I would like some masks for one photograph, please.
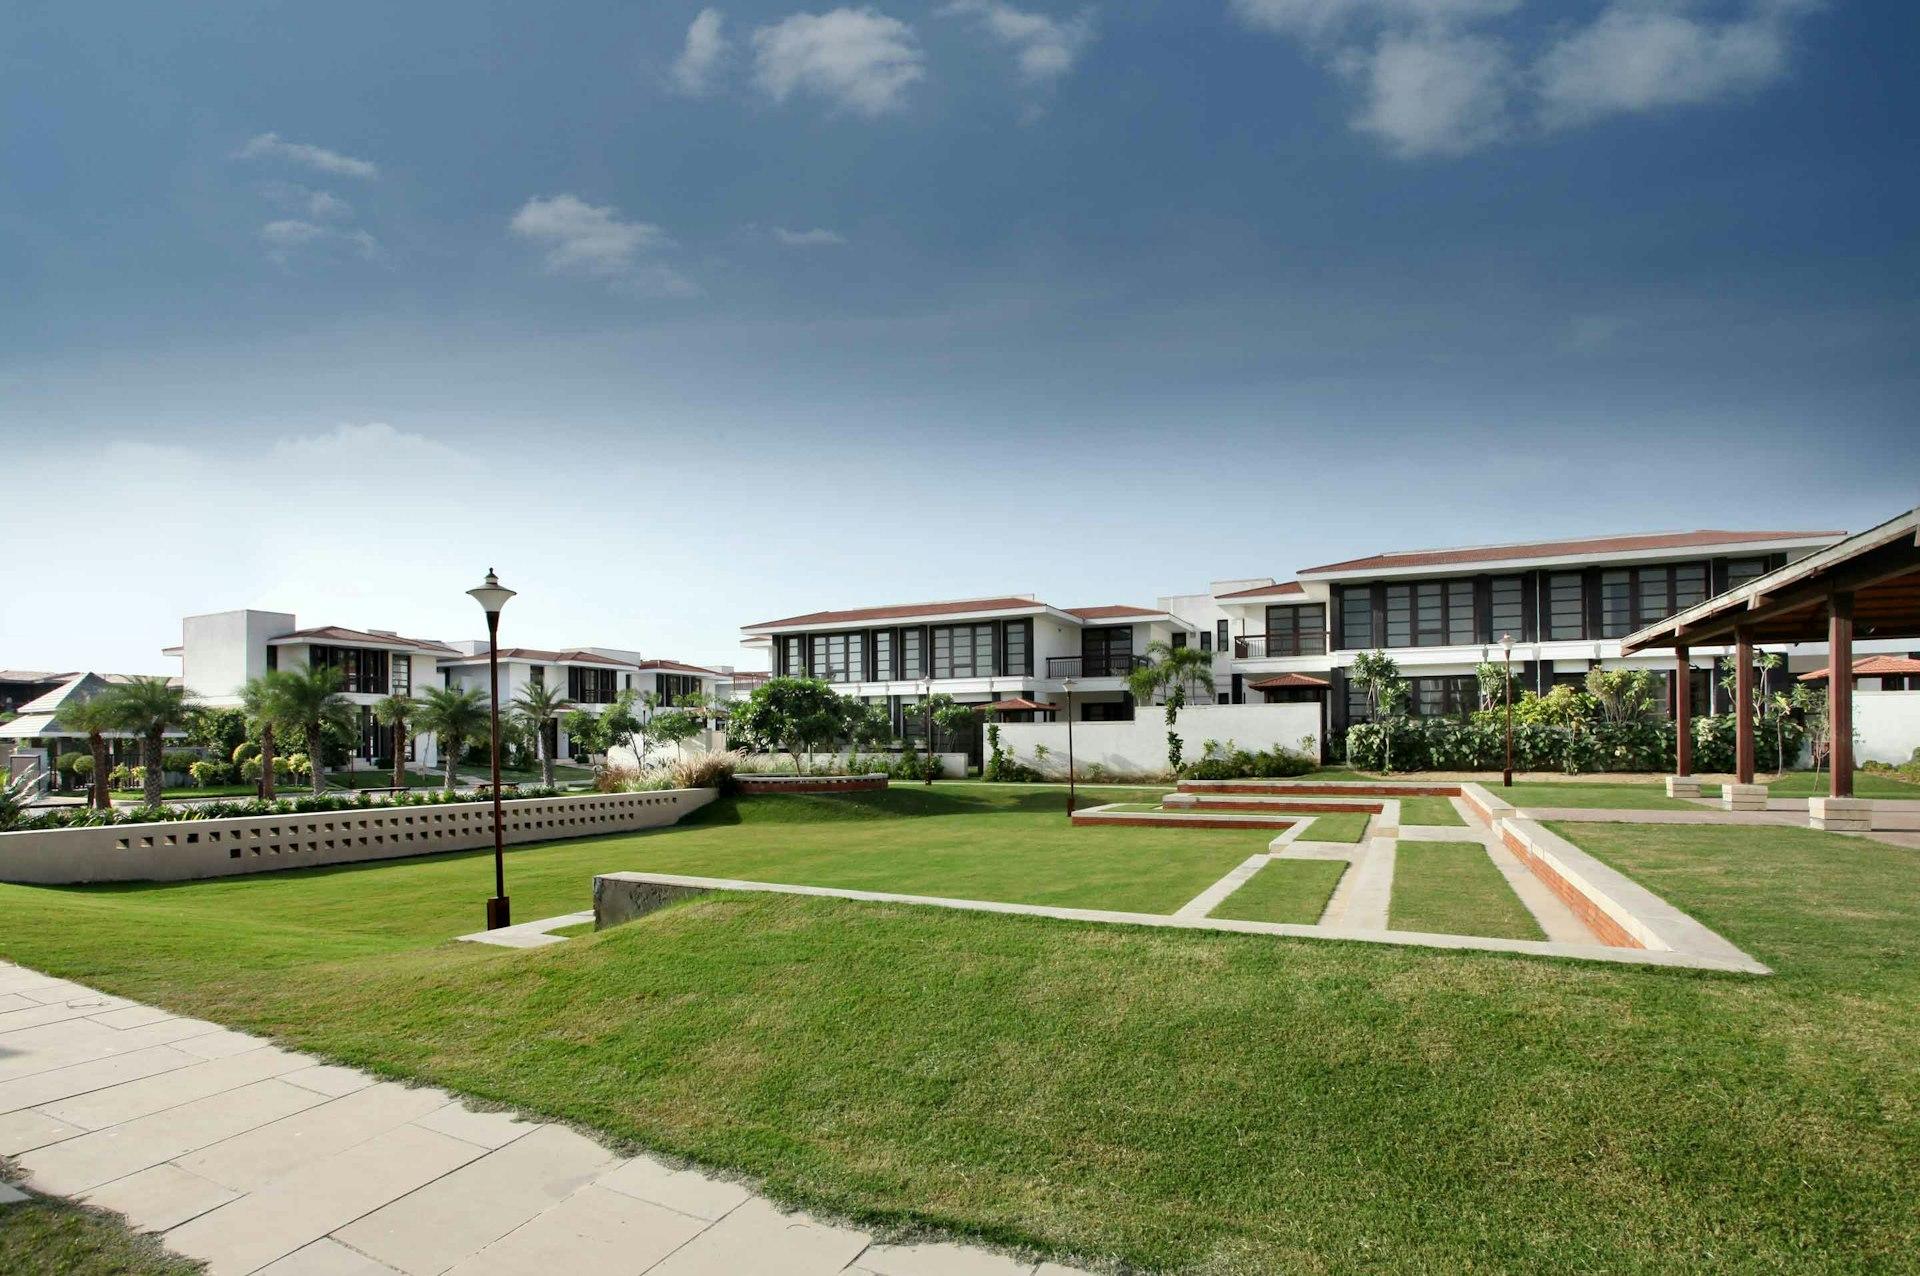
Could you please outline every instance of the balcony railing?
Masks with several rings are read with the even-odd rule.
[[[1300,641],[1289,635],[1282,639],[1275,635],[1248,635],[1233,638],[1233,654],[1235,659],[1260,659],[1268,657],[1319,656],[1326,654],[1324,641]]]
[[[1113,654],[1104,656],[1049,657],[1047,661],[1047,677],[1055,679],[1069,677],[1081,678],[1126,677],[1129,673],[1150,663],[1144,656]]]

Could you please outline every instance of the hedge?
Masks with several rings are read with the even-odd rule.
[[[1669,720],[1572,728],[1516,722],[1514,726],[1514,765],[1520,770],[1579,772],[1670,772],[1675,764],[1675,727]],[[1504,725],[1438,718],[1409,718],[1392,727],[1390,769],[1398,771],[1441,770],[1480,771],[1501,769],[1505,759]],[[1734,717],[1722,714],[1693,719],[1693,764],[1696,771],[1708,773],[1734,771]],[[1387,771],[1389,758],[1385,728],[1376,722],[1353,725],[1345,734],[1355,768]],[[1767,722],[1755,730],[1756,767],[1769,771],[1779,771],[1775,725]],[[1802,724],[1789,719],[1784,727],[1787,760],[1797,758],[1805,735]]]

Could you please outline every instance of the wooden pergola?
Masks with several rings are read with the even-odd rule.
[[[1673,647],[1681,686],[1685,687],[1691,647],[1732,644],[1736,661],[1736,780],[1746,787],[1754,784],[1753,652],[1756,644],[1826,641],[1830,668],[1852,669],[1854,638],[1920,638],[1920,508],[1916,508],[1630,635],[1622,643],[1622,654]],[[1850,679],[1839,679],[1830,690],[1829,710],[1831,797],[1846,800],[1853,795],[1852,706]],[[1689,696],[1675,697],[1677,740],[1676,775],[1690,777],[1692,757]]]

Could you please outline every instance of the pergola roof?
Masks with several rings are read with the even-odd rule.
[[[1628,636],[1622,643],[1623,655],[1651,648],[1731,643],[1737,629],[1745,629],[1756,643],[1818,641],[1827,636],[1828,601],[1836,592],[1853,594],[1854,633],[1861,638],[1920,638],[1920,509],[1912,509],[1870,530],[1843,540]]]

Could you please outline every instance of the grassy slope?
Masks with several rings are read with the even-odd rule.
[[[1390,926],[1403,930],[1524,939],[1543,939],[1545,935],[1479,843],[1416,842],[1404,840],[1398,843],[1390,910]]]
[[[1762,979],[1315,941],[1119,928],[788,897],[708,897],[593,937],[522,953],[432,942],[476,922],[488,875],[477,858],[119,892],[0,887],[0,955],[402,1076],[419,1077],[760,1177],[783,1198],[873,1221],[932,1222],[976,1235],[1211,1272],[1353,1269],[1412,1271],[1890,1270],[1911,1265],[1920,1230],[1910,1171],[1920,1155],[1920,981],[1911,852],[1802,830],[1578,825],[1561,830],[1753,951],[1779,972]],[[574,907],[599,856],[557,846],[512,857],[517,916]],[[987,846],[1021,825],[1018,810],[973,822]],[[660,843],[724,830],[752,842],[757,824],[667,832]],[[889,819],[894,846],[912,850],[920,823]],[[768,838],[811,833],[767,824]]]
[[[1449,800],[1443,797],[1409,797],[1401,799],[1401,825],[1442,826],[1462,826],[1464,822]]]
[[[1308,924],[1317,923],[1347,866],[1341,861],[1299,860],[1272,860],[1214,910],[1210,916],[1230,919]]]
[[[1332,842],[1356,843],[1361,840],[1367,827],[1370,816],[1364,812],[1313,814],[1310,824],[1301,836],[1301,840]]]
[[[12,1276],[190,1276],[203,1270],[200,1264],[164,1252],[157,1238],[132,1231],[121,1217],[51,1199],[30,1197],[27,1201],[0,1206],[0,1271]]]

